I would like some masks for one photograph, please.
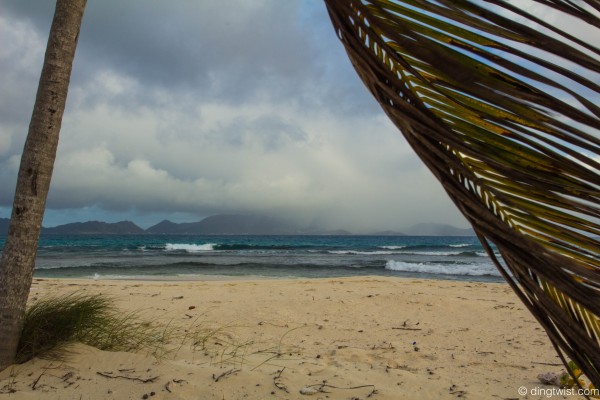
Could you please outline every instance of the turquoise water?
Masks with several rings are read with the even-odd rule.
[[[475,237],[365,236],[204,236],[166,235],[80,235],[76,236],[48,235],[41,238],[36,262],[35,277],[105,278],[143,278],[152,279],[169,278],[192,279],[213,276],[292,278],[298,277],[309,278],[372,275],[484,281],[503,281]],[[0,247],[5,239],[0,237]]]

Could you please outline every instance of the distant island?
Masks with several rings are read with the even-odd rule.
[[[110,223],[98,221],[76,222],[52,227],[42,227],[42,235],[51,235],[55,234],[72,235],[112,234],[117,235],[140,235],[144,234],[167,235],[352,235],[353,233],[343,230],[330,230],[326,231],[303,229],[283,220],[266,216],[254,215],[221,214],[208,217],[198,222],[177,223],[165,220],[145,230],[129,220],[115,223]],[[369,235],[386,236],[474,236],[473,229],[463,229],[444,224],[422,223],[410,227],[402,231],[386,231],[363,233]],[[6,235],[8,231],[9,219],[0,217],[0,235]]]
[[[49,228],[43,227],[42,230],[42,234],[82,235],[89,234],[118,234],[122,235],[131,234],[142,234],[146,233],[145,230],[130,221],[123,221],[115,223],[109,223],[97,221],[90,221],[86,222],[81,222],[71,223]]]
[[[413,236],[471,236],[475,235],[473,229],[469,228],[464,229],[445,224],[427,223],[422,223],[413,226],[406,230],[406,234]]]
[[[147,229],[146,232],[153,234],[188,234],[211,235],[229,235],[233,234],[262,235],[286,235],[299,233],[294,227],[281,220],[265,216],[251,215],[230,215],[222,214],[208,217],[198,222],[184,223],[176,223],[166,220],[159,223]]]

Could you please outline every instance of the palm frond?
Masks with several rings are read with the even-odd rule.
[[[596,46],[600,33],[600,3],[596,0],[538,0],[520,4],[535,6],[535,15],[504,0],[325,0],[334,28],[359,76],[419,156],[441,183],[452,200],[473,226],[486,250],[507,281],[545,329],[562,358],[570,357],[596,386],[600,388],[600,242],[600,106],[600,49]],[[595,41],[591,43],[545,21],[540,15],[550,11],[593,32]]]

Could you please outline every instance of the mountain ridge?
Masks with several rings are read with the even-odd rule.
[[[80,222],[70,223],[49,228],[42,227],[42,234],[71,234],[75,235],[79,234],[83,235],[88,234],[144,234],[146,231],[131,221],[122,221],[114,223],[108,223],[100,221],[88,221],[86,222]]]
[[[232,234],[263,235],[292,234],[295,233],[295,228],[281,220],[269,217],[258,215],[221,214],[210,216],[198,222],[192,222],[176,223],[166,220],[161,221],[161,222],[146,229],[146,233],[159,234],[188,234],[211,235],[234,235]]]
[[[50,227],[42,227],[42,233],[47,235],[58,234],[88,235],[95,234],[105,234],[126,235],[130,234],[209,235],[346,235],[357,234],[343,230],[327,230],[301,229],[280,219],[259,215],[227,214],[218,214],[199,221],[176,223],[168,220],[164,220],[146,229],[140,227],[131,221],[123,221],[112,223],[97,221],[76,222]],[[401,231],[391,230],[372,232],[365,235],[381,236],[474,236],[474,231],[469,228],[465,229],[446,224],[426,223],[420,223]],[[6,235],[8,231],[9,218],[0,218],[0,235]]]

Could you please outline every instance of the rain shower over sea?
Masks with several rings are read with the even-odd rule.
[[[128,235],[47,235],[41,237],[34,276],[39,277],[58,277],[100,279],[202,279],[236,277],[245,278],[316,278],[362,276],[367,275],[486,281],[503,281],[476,237],[412,236],[241,236]],[[0,237],[0,247],[4,244],[4,237]]]

